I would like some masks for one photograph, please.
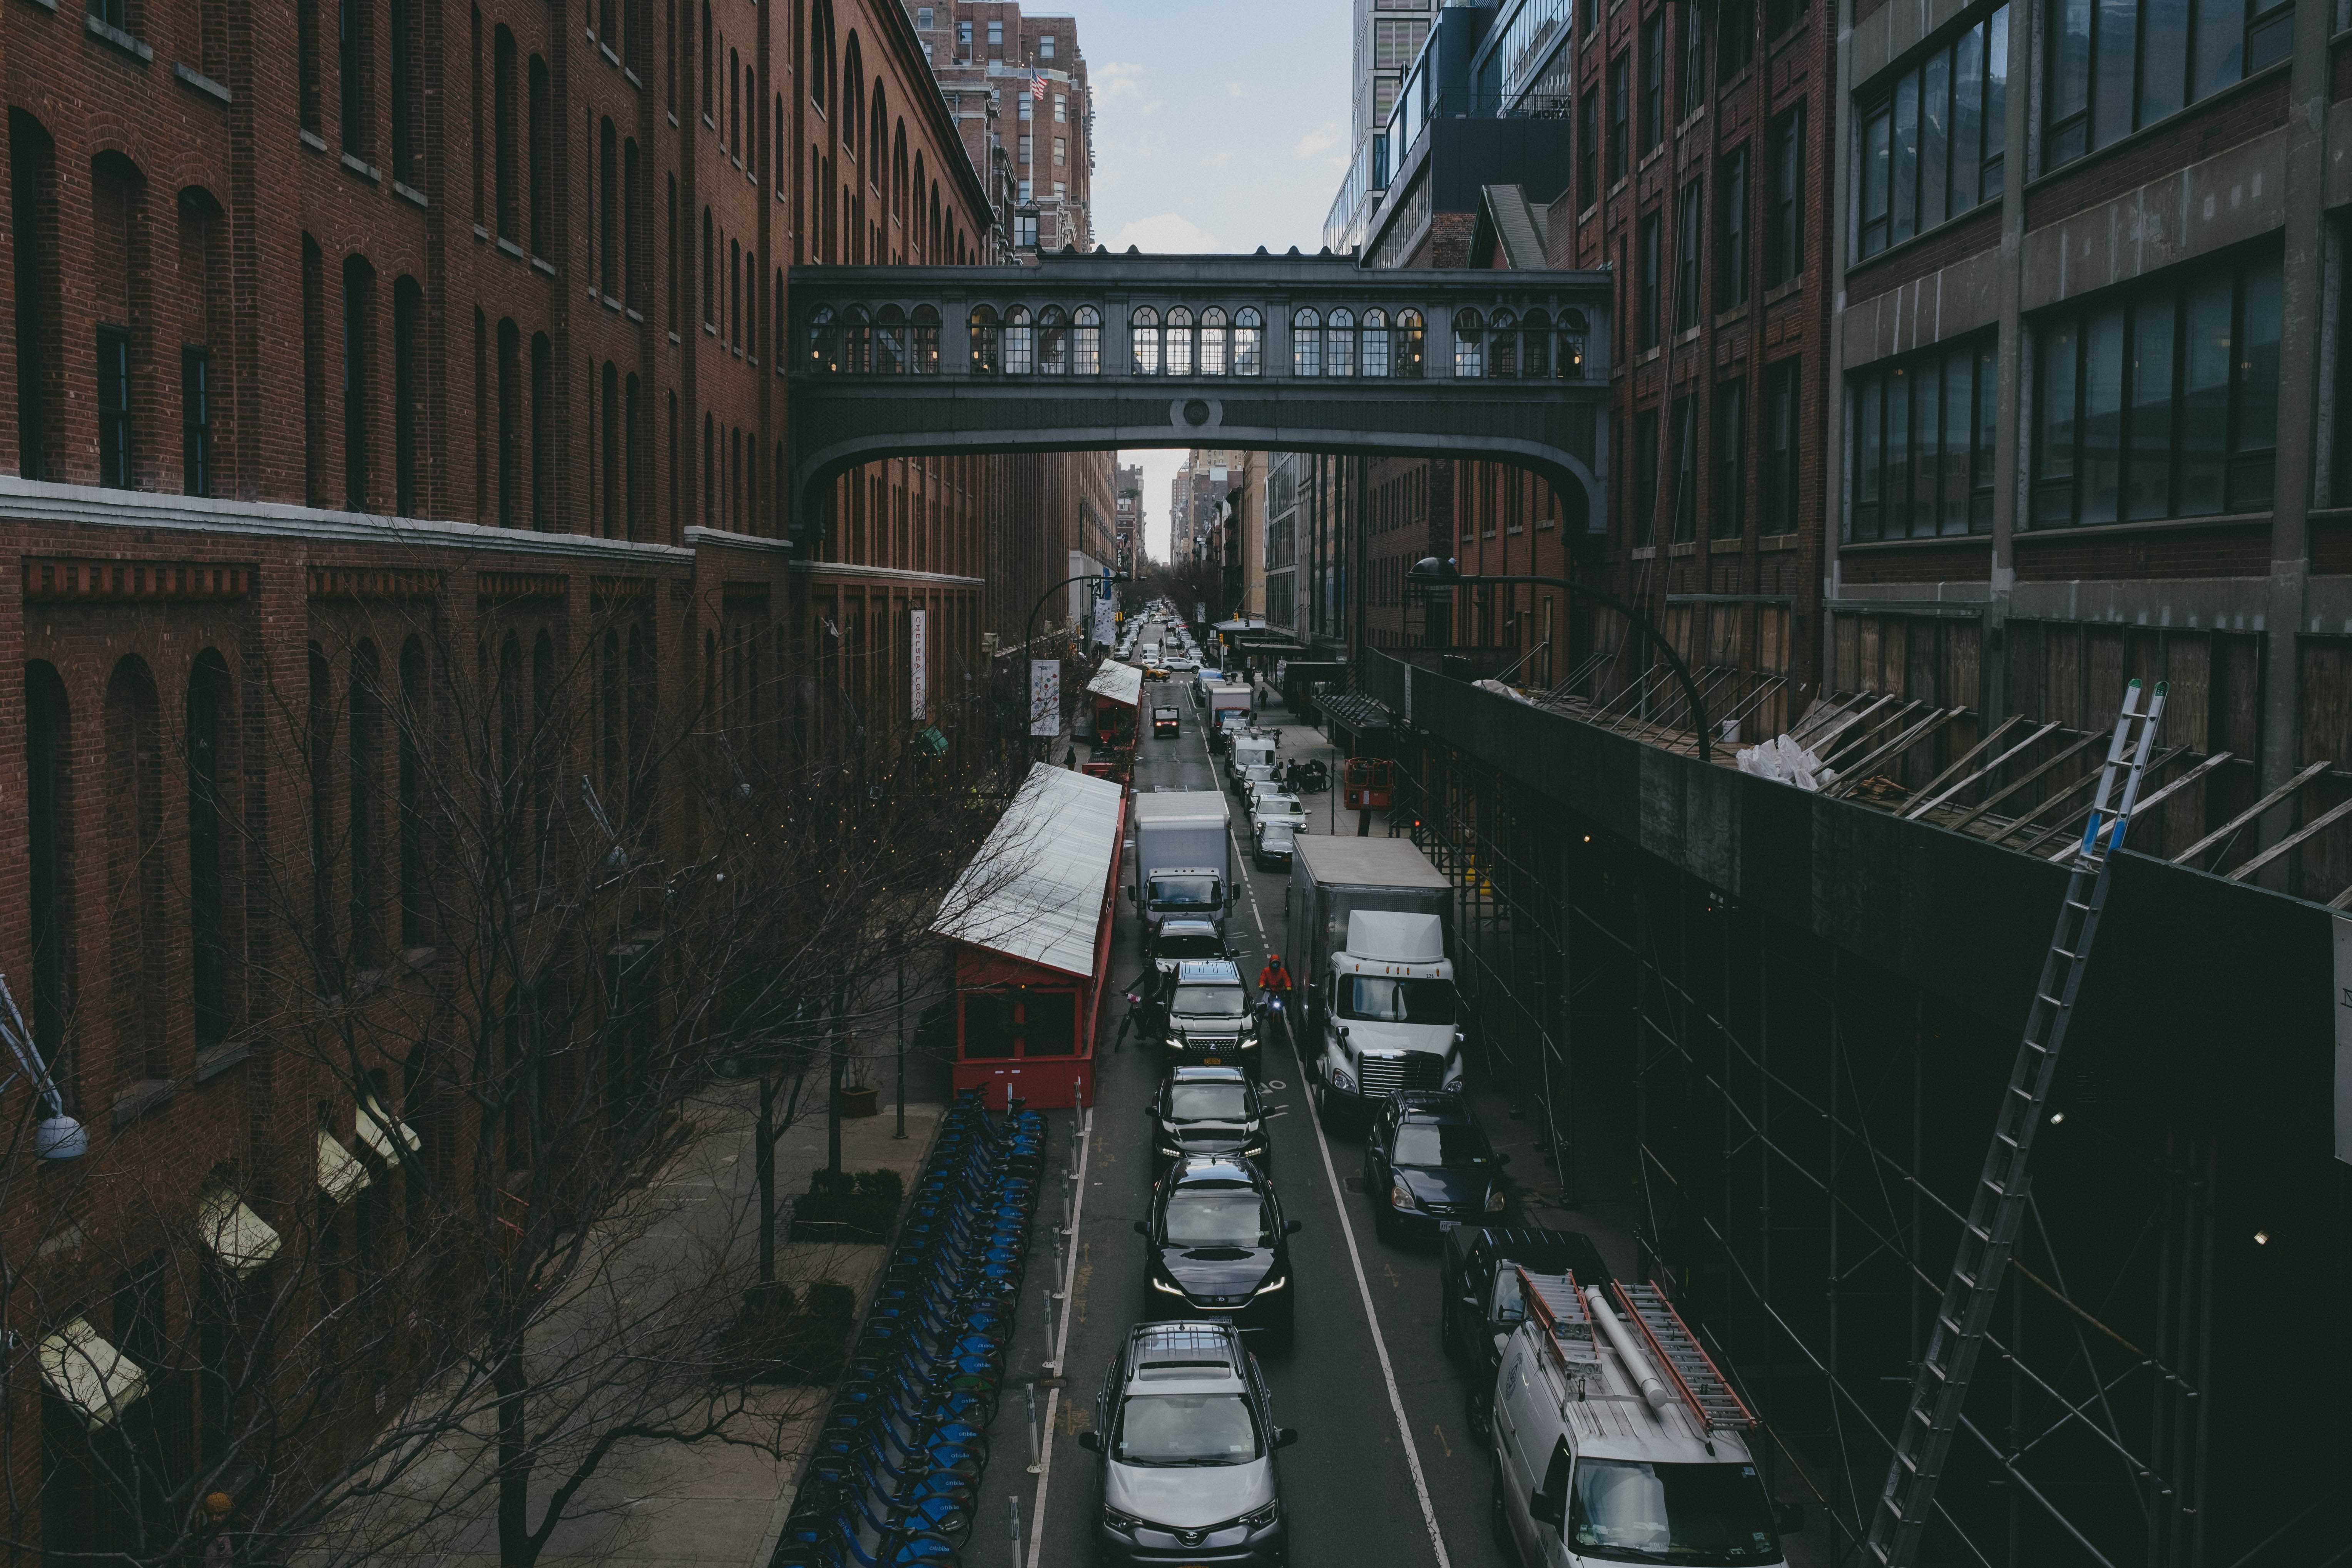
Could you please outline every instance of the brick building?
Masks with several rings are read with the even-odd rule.
[[[448,952],[414,924],[409,755],[360,721],[393,689],[579,696],[578,754],[551,761],[620,826],[689,858],[698,817],[650,784],[649,736],[746,726],[800,738],[862,731],[877,748],[935,724],[958,755],[980,752],[981,631],[1017,617],[1059,548],[1039,535],[1041,465],[993,458],[895,460],[843,477],[813,560],[785,546],[789,266],[998,260],[989,197],[898,0],[600,0],[580,16],[499,0],[296,5],[293,16],[182,0],[25,6],[0,11],[0,86],[7,110],[0,472],[5,793],[27,805],[0,822],[0,876],[18,917],[0,923],[0,964],[91,1144],[78,1192],[139,1170],[182,1172],[179,1187],[142,1193],[181,1248],[208,1171],[286,1235],[315,1224],[313,1125],[348,1152],[379,1123],[271,1049],[269,976],[289,959],[254,880],[260,862],[326,866],[308,895],[383,1010],[432,994]],[[92,1199],[66,1249],[42,1248],[39,1311],[12,1297],[11,1332],[45,1343],[67,1311],[136,1353],[143,1325],[184,1338],[191,1296],[141,1295],[132,1322],[110,1276],[111,1209]],[[105,1545],[103,1509],[88,1497],[15,1530],[60,1551]],[[8,1455],[18,1510],[42,1491],[37,1444]],[[42,1431],[38,1378],[11,1382],[18,1428]],[[309,749],[279,743],[310,702]],[[320,714],[351,715],[348,739],[325,740]],[[31,1252],[20,1209],[10,1256]],[[739,772],[768,752],[727,749]]]

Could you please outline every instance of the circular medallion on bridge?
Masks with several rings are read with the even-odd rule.
[[[1173,408],[1177,422],[1196,428],[1217,423],[1222,410],[1208,399],[1193,398],[1183,402]]]

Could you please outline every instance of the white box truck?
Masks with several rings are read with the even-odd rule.
[[[1234,852],[1225,798],[1220,792],[1163,790],[1133,796],[1136,849],[1130,898],[1141,922],[1144,952],[1150,952],[1160,923],[1169,918],[1212,920],[1221,933],[1234,895]]]
[[[1228,717],[1233,717],[1246,724],[1253,711],[1252,689],[1246,684],[1223,682],[1211,685],[1206,689],[1206,718],[1210,734],[1214,737],[1220,734]]]
[[[1318,1113],[1328,1124],[1360,1121],[1394,1089],[1448,1089],[1461,1086],[1465,1026],[1449,951],[1454,889],[1410,839],[1297,835],[1286,900],[1286,962],[1297,986],[1298,1016],[1292,1020]]]

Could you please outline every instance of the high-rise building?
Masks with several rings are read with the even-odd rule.
[[[908,5],[918,36],[977,169],[1003,164],[1004,183],[993,192],[1009,249],[1016,256],[1073,247],[1085,252],[1095,245],[1091,214],[1093,99],[1073,16],[1024,15],[1014,0],[941,0],[941,4]]]
[[[1139,465],[1121,465],[1117,468],[1114,491],[1116,501],[1116,548],[1118,569],[1131,573],[1139,570],[1142,564],[1143,521],[1142,469]]]

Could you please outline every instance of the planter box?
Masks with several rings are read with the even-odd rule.
[[[878,1087],[847,1087],[840,1091],[840,1113],[845,1119],[866,1118],[878,1114]]]

